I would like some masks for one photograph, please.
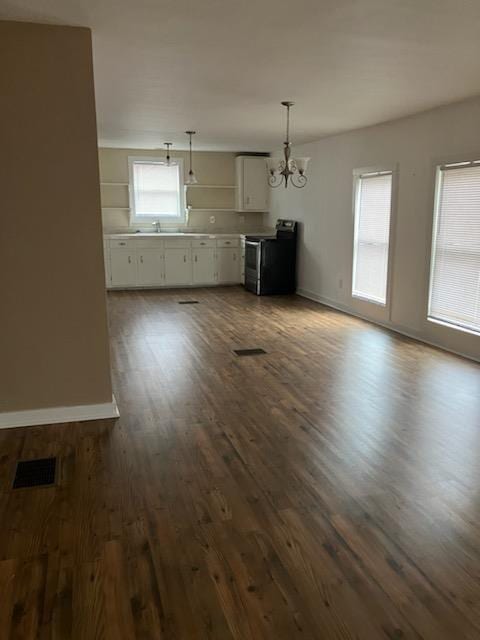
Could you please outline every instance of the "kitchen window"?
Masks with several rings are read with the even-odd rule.
[[[445,324],[457,329],[480,333],[480,161],[476,161],[442,165],[437,168],[436,191],[432,244],[428,313],[428,320]]]
[[[181,159],[172,159],[168,166],[165,161],[149,157],[145,158],[129,157],[130,183],[130,205],[132,222],[140,223],[171,222],[181,223],[185,221],[185,204],[183,172],[183,163]]]
[[[392,202],[392,171],[376,171],[365,173],[357,173],[355,180],[355,216],[352,281],[352,296],[385,306],[387,298],[390,226]]]

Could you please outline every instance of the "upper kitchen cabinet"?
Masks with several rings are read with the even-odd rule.
[[[236,159],[236,210],[240,212],[257,211],[267,211],[268,207],[269,185],[268,185],[266,165],[266,158],[257,156],[238,156]]]

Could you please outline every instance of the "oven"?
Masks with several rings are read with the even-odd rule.
[[[262,243],[260,239],[251,240],[247,239],[245,242],[245,288],[259,295],[260,289],[261,258],[262,252]]]
[[[292,220],[278,219],[276,226],[276,234],[272,236],[246,236],[245,245],[245,288],[257,295],[286,294],[295,293],[296,251],[297,223]]]

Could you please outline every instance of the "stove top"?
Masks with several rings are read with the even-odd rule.
[[[268,236],[262,236],[246,235],[246,239],[247,241],[251,241],[258,242],[264,240],[276,240],[277,236],[276,235]]]

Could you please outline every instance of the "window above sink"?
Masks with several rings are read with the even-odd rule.
[[[183,158],[172,158],[169,165],[164,160],[147,157],[130,156],[128,160],[129,164],[130,188],[130,221],[131,225],[151,223],[173,223],[184,224],[186,219],[184,182],[183,175]]]

